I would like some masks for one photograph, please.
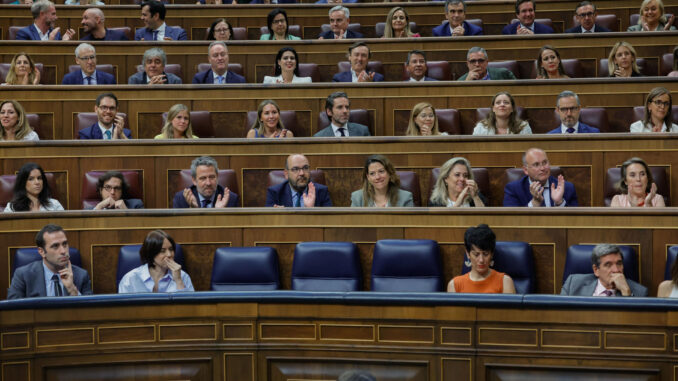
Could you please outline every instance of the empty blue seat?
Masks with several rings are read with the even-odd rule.
[[[595,245],[573,245],[568,248],[563,275],[563,285],[570,274],[586,274],[593,273],[591,258],[592,251]],[[623,258],[624,273],[625,277],[638,282],[638,260],[636,252],[632,247],[624,245],[617,245],[621,250]]]
[[[343,292],[360,290],[362,281],[360,261],[357,246],[351,242],[302,242],[297,245],[295,249],[292,272],[291,285],[292,290],[307,291],[334,291]]]
[[[371,277],[371,290],[378,292],[437,292],[442,290],[443,282],[439,249],[437,242],[432,240],[389,240],[377,240],[374,250]]]
[[[119,251],[118,262],[116,277],[116,291],[119,283],[125,274],[137,267],[141,266],[140,250],[142,245],[139,244],[135,245],[126,245],[121,247]],[[184,261],[183,252],[181,247],[177,242],[174,257],[174,261],[182,266],[182,270],[187,273],[187,270]]]
[[[38,247],[32,247],[30,248],[20,248],[16,250],[13,263],[11,269],[10,280],[13,275],[14,271],[18,268],[31,263],[38,260],[41,260],[42,258],[38,251]],[[80,267],[82,267],[80,251],[78,249],[73,247],[69,247],[69,253],[71,264]]]
[[[665,269],[665,280],[669,280],[672,279],[671,274],[671,268],[676,259],[678,255],[678,246],[669,246],[667,249],[667,255]]]
[[[497,241],[493,258],[494,265],[491,267],[497,271],[508,274],[513,280],[517,295],[522,294],[533,293],[535,288],[536,282],[534,271],[534,262],[532,248],[528,243],[519,241]],[[462,267],[462,275],[471,270],[470,263],[467,258]]]
[[[210,289],[214,291],[256,291],[275,290],[280,288],[277,252],[274,248],[263,246],[255,247],[218,247],[214,256]]]

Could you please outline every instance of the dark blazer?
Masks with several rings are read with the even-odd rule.
[[[189,206],[185,199],[183,195],[183,190],[177,192],[174,196],[173,201],[173,208],[189,208]],[[238,194],[233,191],[230,191],[229,199],[226,207],[235,207],[239,206],[239,198]],[[190,188],[196,199],[199,200],[199,197],[196,185],[192,185]],[[223,195],[225,190],[221,185],[217,185],[217,195]]]
[[[287,207],[293,207],[291,190],[289,185],[289,181],[284,181],[283,183],[269,187],[267,190],[266,207],[271,207],[275,205],[279,205]],[[319,207],[329,207],[333,206],[330,197],[328,189],[325,185],[314,183],[316,193],[316,197],[314,206]],[[303,193],[307,193],[308,189]]]
[[[88,34],[81,38],[81,41],[125,41],[129,40],[126,34],[122,31],[105,28],[106,33],[103,39],[98,39],[94,38],[92,34]]]
[[[589,126],[581,122],[579,122],[577,133],[600,133],[600,130],[594,127]],[[548,134],[560,134],[562,133],[561,126],[558,126],[558,127],[548,132]]]
[[[561,295],[576,296],[593,296],[593,294],[597,285],[598,278],[592,273],[588,274],[571,274],[565,282],[561,290]],[[630,279],[626,279],[628,285],[631,290],[632,294],[631,296],[642,297],[647,296],[648,292],[647,288]],[[616,295],[621,297],[621,293],[617,290]]]
[[[166,24],[165,29],[165,36],[169,37],[173,40],[188,40],[185,30],[179,27],[172,27]],[[153,35],[153,30],[145,27],[136,30],[135,35],[135,40],[138,41],[142,40],[148,41],[152,41]]]
[[[93,125],[87,128],[83,129],[78,132],[78,139],[103,139],[103,134],[102,136],[101,130],[98,125],[98,123],[94,123]],[[127,138],[131,138],[131,131],[124,127],[123,132]]]
[[[143,72],[138,72],[129,77],[128,84],[135,84],[148,85],[146,72],[142,71]],[[176,74],[162,72],[166,75],[166,80],[167,80],[166,84],[182,84],[182,79],[175,75]]]
[[[346,38],[348,39],[352,39],[363,38],[363,34],[362,34],[358,32],[354,32],[351,30],[347,30],[346,34]],[[334,39],[335,37],[334,33],[330,30],[328,31],[320,34],[319,37],[321,37],[324,39]]]
[[[206,71],[200,72],[196,74],[193,78],[192,83],[197,84],[213,84],[213,72],[211,68]],[[231,71],[227,71],[226,78],[226,83],[246,83],[246,79],[244,77],[237,74]]]
[[[352,82],[352,78],[351,73],[350,71],[344,71],[346,72],[341,72],[334,75],[332,81],[335,82]],[[375,74],[373,80],[375,82],[379,82],[384,81],[384,77],[382,74],[375,72]],[[369,70],[368,73],[370,73]]]
[[[143,203],[141,199],[132,198],[130,199],[125,199],[123,200],[125,204],[128,209],[143,209],[144,207]],[[96,205],[85,208],[85,210],[93,210],[95,206]]]
[[[349,137],[360,136],[371,136],[368,127],[361,124],[348,122],[347,126],[349,135]],[[335,137],[333,130],[331,125],[327,127],[314,134],[314,137]]]
[[[66,74],[62,80],[62,84],[67,85],[83,85],[84,83],[82,75],[82,70],[78,69],[77,71],[70,73]],[[102,85],[117,84],[114,76],[108,73],[101,71],[95,71],[96,77],[97,85]]]
[[[524,178],[508,183],[505,187],[503,205],[505,207],[526,207],[532,199],[532,196],[529,190],[529,181],[527,176],[522,177]],[[567,181],[566,180],[563,198],[565,201],[567,207],[573,207],[578,206],[576,191],[573,184]],[[549,184],[557,184],[557,179],[553,176],[549,176]],[[550,205],[554,205],[552,201]]]
[[[498,68],[488,67],[487,70],[490,76],[490,80],[515,80],[516,78],[514,74],[510,70],[503,68]],[[460,77],[457,81],[465,81],[469,73],[466,73]]]
[[[534,34],[551,34],[555,31],[550,27],[546,25],[534,22]],[[513,34],[517,34],[517,28],[520,24],[520,22],[516,22],[506,26],[502,30],[502,34],[507,35]]]
[[[582,30],[581,25],[578,25],[574,27],[566,30],[565,33],[583,33]],[[610,32],[612,31],[608,29],[597,24],[595,24],[594,33],[605,32]]]
[[[424,81],[437,81],[439,80],[426,76],[424,77]],[[409,82],[410,80],[411,79],[407,79],[406,81],[405,79],[405,82]]]
[[[45,297],[47,294],[44,277],[43,260],[38,260],[15,270],[7,296],[7,299],[16,299],[34,297]],[[74,284],[82,295],[92,295],[91,283],[87,271],[77,266],[72,265],[73,277]]]
[[[40,36],[37,30],[34,26],[34,24],[25,27],[19,30],[16,35],[16,40],[40,40]],[[62,38],[60,32],[56,36],[55,40],[61,40]],[[51,33],[53,29],[49,29],[47,34]]]
[[[433,28],[433,36],[438,37],[451,36],[450,26],[449,21],[444,21],[442,24]],[[465,21],[462,24],[465,31],[463,36],[479,35],[483,35],[483,31],[481,27],[469,23]]]

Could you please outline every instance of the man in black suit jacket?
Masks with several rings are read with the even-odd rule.
[[[346,93],[342,92],[336,92],[329,95],[326,100],[325,109],[327,115],[330,119],[330,125],[316,133],[313,137],[338,137],[361,136],[370,136],[369,128],[361,124],[349,122],[350,112],[350,101]]]
[[[59,225],[47,224],[36,234],[36,244],[42,259],[16,269],[14,273],[8,293],[8,299],[15,299],[31,297],[58,296],[72,296],[92,294],[90,279],[86,270],[71,264],[69,257],[69,246],[65,232]]]
[[[130,40],[123,31],[113,30],[106,29],[104,23],[105,19],[103,11],[98,8],[88,8],[83,13],[81,24],[85,35],[80,39],[83,40],[110,41],[125,41]]]
[[[315,207],[332,206],[332,204],[327,187],[321,184],[316,184],[310,181],[310,165],[308,160],[304,155],[298,154],[294,154],[287,157],[285,164],[284,175],[287,180],[279,184],[269,187],[267,191],[266,207],[303,207],[308,208]]]
[[[209,156],[201,156],[192,161],[191,166],[192,186],[176,193],[173,199],[173,208],[217,208],[234,207],[238,206],[239,200],[239,196],[227,188],[218,185],[218,165],[215,159]]]
[[[583,33],[606,32],[611,32],[610,30],[595,23],[597,15],[597,10],[594,4],[585,0],[578,4],[575,10],[575,17],[580,25],[574,27],[566,30],[566,33]]]
[[[413,50],[408,53],[406,64],[406,69],[410,77],[408,81],[412,82],[431,81],[437,81],[436,79],[426,76],[427,70],[427,66],[425,52],[418,50]]]
[[[361,33],[351,31],[348,28],[350,21],[350,13],[348,8],[338,5],[332,8],[329,11],[330,30],[319,35],[319,39],[347,39],[364,38]]]
[[[206,71],[197,73],[193,78],[192,83],[212,84],[239,83],[245,83],[246,81],[244,77],[230,71],[228,71],[229,59],[228,49],[226,45],[223,41],[213,41],[208,48],[208,59],[211,67]]]

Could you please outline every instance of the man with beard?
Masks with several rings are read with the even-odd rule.
[[[75,50],[75,61],[81,68],[65,75],[61,84],[68,85],[101,85],[116,84],[115,77],[111,74],[101,71],[96,71],[97,61],[96,52],[94,47],[87,43],[81,43]]]
[[[31,7],[31,11],[34,20],[34,24],[23,28],[18,31],[16,36],[16,40],[37,40],[41,41],[58,40],[71,40],[75,35],[74,29],[67,29],[62,37],[60,33],[60,27],[55,27],[55,23],[58,18],[56,14],[55,6],[52,2],[43,0],[33,3]]]
[[[557,98],[556,109],[561,121],[561,125],[553,130],[547,132],[550,134],[558,134],[587,133],[600,133],[599,129],[594,127],[589,126],[579,121],[579,117],[581,109],[580,101],[576,93],[567,90],[560,93]]]
[[[332,206],[332,202],[327,187],[321,184],[315,184],[310,181],[310,167],[308,159],[303,154],[292,154],[286,160],[285,164],[284,175],[287,180],[280,184],[269,187],[267,191],[266,207],[304,207],[308,208],[317,207]]]
[[[371,136],[368,127],[362,124],[349,122],[350,114],[350,101],[347,94],[343,92],[334,92],[327,97],[325,107],[326,114],[330,120],[330,125],[314,134],[314,137],[330,137]]]
[[[191,166],[192,186],[176,193],[173,199],[173,208],[214,208],[237,207],[239,202],[239,196],[227,188],[225,188],[218,184],[218,165],[215,159],[209,156],[201,156],[192,161]]]
[[[78,133],[78,139],[101,139],[106,140],[131,139],[131,131],[125,127],[125,119],[122,114],[118,114],[118,98],[112,93],[102,93],[97,97],[94,109],[97,115],[97,122],[91,126],[80,130]]]
[[[85,36],[81,38],[81,40],[110,41],[125,41],[129,40],[123,31],[117,30],[111,30],[105,27],[104,21],[106,20],[103,11],[97,8],[88,8],[83,13],[81,23]]]

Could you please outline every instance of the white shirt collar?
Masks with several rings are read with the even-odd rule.
[[[34,27],[37,31],[39,35],[41,41],[48,41],[49,39],[49,35],[50,29],[48,29],[47,33],[43,34],[41,30],[38,26],[38,25],[34,23],[33,25]]]
[[[568,127],[564,126],[561,122],[561,132],[566,135]],[[578,133],[579,122],[577,121],[575,125],[571,128],[574,128],[574,133]]]
[[[347,126],[348,122],[342,126],[339,126],[335,125],[332,121],[331,125],[332,129],[333,129],[334,135],[340,137],[341,135],[342,134],[338,131],[340,127],[346,129],[344,130],[345,136],[349,136],[348,126],[347,128]]]
[[[113,125],[108,129],[105,128],[101,123],[97,122],[97,124],[101,131],[103,139],[106,140],[106,136],[105,132],[107,131],[111,131],[111,138],[112,140],[113,129]]]

